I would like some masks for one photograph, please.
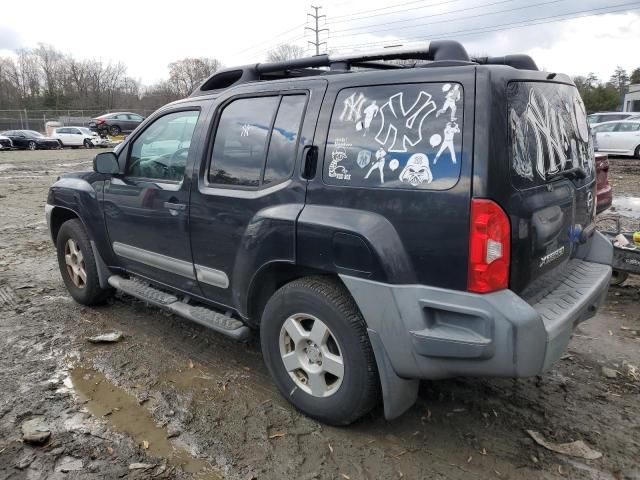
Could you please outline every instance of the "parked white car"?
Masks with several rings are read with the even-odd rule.
[[[603,123],[613,121],[618,121],[625,120],[634,115],[634,112],[597,112],[587,116],[587,120],[589,124],[592,128]]]
[[[634,156],[640,159],[640,120],[624,120],[622,121],[616,121],[606,122],[596,126],[592,130],[596,138],[596,151],[615,155]]]
[[[98,146],[107,146],[108,140],[99,136],[96,132],[92,132],[89,128],[83,127],[78,127],[69,126],[65,127],[58,127],[53,132],[52,137],[57,139],[61,142],[63,147],[71,146],[72,147],[78,147],[83,146],[86,148],[92,148]]]

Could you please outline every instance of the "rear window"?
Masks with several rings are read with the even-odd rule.
[[[514,186],[521,189],[529,188],[545,183],[564,170],[580,167],[586,171],[587,177],[579,182],[588,183],[593,177],[595,167],[592,140],[585,112],[585,108],[576,88],[572,86],[547,82],[511,82],[507,90],[508,110],[510,130],[509,137],[511,152],[511,175]]]
[[[463,110],[463,86],[457,83],[449,82],[375,86],[343,89],[337,97],[331,120],[324,159],[323,178],[326,183],[333,185],[361,187],[415,189],[447,189],[455,185],[459,177],[462,146]]]

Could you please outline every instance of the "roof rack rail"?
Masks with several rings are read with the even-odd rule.
[[[479,64],[488,65],[506,65],[517,69],[526,70],[539,70],[536,63],[529,55],[519,54],[509,55],[497,57],[481,57],[475,58],[472,60]]]
[[[342,72],[349,71],[352,66],[379,69],[404,68],[400,65],[374,62],[381,60],[396,60],[411,59],[435,61],[457,61],[470,62],[469,57],[464,47],[458,41],[444,40],[424,42],[407,46],[401,45],[377,49],[360,51],[343,54],[325,54],[279,62],[257,64],[220,70],[207,79],[193,92],[191,96],[203,95],[224,89],[237,84],[266,79],[287,78],[328,73],[323,70],[310,70],[328,66],[331,72]]]

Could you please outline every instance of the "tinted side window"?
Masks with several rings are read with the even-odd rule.
[[[292,95],[282,97],[271,136],[266,163],[264,177],[264,184],[273,183],[288,178],[291,174],[295,160],[298,143],[298,137],[306,102],[306,95]]]
[[[463,89],[459,83],[423,83],[417,84],[391,85],[344,89],[338,95],[333,111],[324,159],[323,177],[325,182],[334,185],[413,189],[445,189],[454,186],[460,176],[460,158],[462,153]]]
[[[605,124],[603,125],[599,125],[592,130],[596,133],[609,132],[615,131],[613,130],[616,128],[616,124]]]
[[[617,124],[617,126],[615,130],[617,132],[631,132],[639,130],[640,124],[628,122],[623,122],[625,123],[621,123]]]
[[[221,115],[215,138],[209,173],[209,181],[213,183],[230,185],[254,187],[259,185],[263,166],[265,161],[267,142],[273,119],[279,100],[277,95],[267,97],[243,98],[235,100],[225,107]]]
[[[127,170],[127,174],[132,176],[169,181],[180,181],[183,177],[192,137],[199,115],[199,111],[182,111],[165,115],[157,119],[146,128],[134,141],[132,145]]]

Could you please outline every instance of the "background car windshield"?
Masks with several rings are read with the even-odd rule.
[[[40,133],[35,131],[27,130],[23,132],[25,133],[24,134],[28,136],[40,138],[45,137]]]

